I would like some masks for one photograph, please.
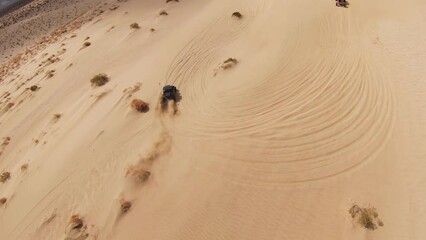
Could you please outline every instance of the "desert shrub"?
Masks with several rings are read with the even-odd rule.
[[[162,16],[162,15],[167,16],[168,15],[167,11],[163,10],[161,11],[160,11],[159,15]]]
[[[129,175],[137,180],[137,181],[142,182],[146,182],[149,178],[151,176],[151,172],[140,167],[130,166],[127,171],[126,176]]]
[[[166,0],[166,3],[173,2],[179,2],[179,0]]]
[[[11,176],[10,172],[3,172],[0,176],[0,181],[1,183],[5,183],[7,181],[11,178]]]
[[[153,28],[150,29],[151,32],[155,32],[155,29]]]
[[[70,222],[69,224],[72,230],[73,229],[78,229],[76,230],[83,228],[84,224],[84,222],[83,218],[79,215],[78,214],[76,215],[71,216]]]
[[[22,172],[24,172],[28,170],[28,168],[29,164],[23,164],[20,168]]]
[[[94,76],[90,81],[92,86],[99,86],[97,87],[105,85],[109,80],[108,76],[105,74],[98,74]]]
[[[239,61],[235,58],[228,58],[228,59],[224,61],[221,67],[221,68],[226,69],[230,68],[237,64],[238,62]]]
[[[120,212],[123,214],[127,213],[130,209],[132,205],[131,202],[124,200],[126,199],[121,199],[120,202]]]
[[[376,209],[372,207],[367,207],[363,208],[358,206],[359,205],[354,205],[349,209],[349,213],[353,219],[355,219],[358,223],[359,224],[365,228],[371,230],[377,229],[378,226],[382,226],[384,225],[382,221],[378,218],[379,216]]]
[[[12,108],[15,104],[16,103],[10,102],[8,103],[7,103],[5,108],[7,109],[5,110],[8,110]]]
[[[84,47],[88,47],[92,44],[89,42],[84,42],[83,45]]]
[[[110,7],[109,6],[109,10],[113,11],[119,8],[119,5],[114,5]]]
[[[70,220],[66,228],[65,233],[65,238],[61,238],[63,239],[68,240],[74,239],[72,240],[82,240],[86,239],[90,236],[89,235],[86,231],[87,230],[87,226],[82,216],[78,215],[73,215]],[[53,220],[56,216],[56,214],[52,214],[45,222],[48,223],[48,222]]]
[[[34,85],[29,88],[29,89],[34,92],[35,91],[36,91],[40,88],[36,85]]]
[[[367,212],[362,212],[360,217],[359,219],[359,223],[363,226],[368,229],[376,229],[377,227],[374,222],[374,216],[371,214]]]
[[[48,78],[52,78],[54,76],[55,70],[50,70],[46,72],[47,79]]]
[[[232,15],[232,17],[236,17],[236,18],[240,19],[244,16],[239,12],[234,12]]]
[[[137,111],[140,112],[145,112],[149,111],[149,104],[139,99],[133,99],[131,103],[131,107]]]
[[[142,182],[144,182],[148,180],[151,175],[151,172],[144,170],[140,172],[138,176],[138,179]]]
[[[60,60],[59,58],[50,58],[47,60],[51,63],[54,63]]]
[[[53,120],[57,121],[58,120],[63,116],[61,115],[63,114],[57,113],[53,115]]]
[[[1,198],[0,199],[0,205],[4,205],[7,201],[7,198],[3,197]]]
[[[4,136],[2,145],[8,145],[10,143],[11,139],[10,137],[5,137]]]
[[[238,63],[238,60],[234,58],[229,58],[223,62],[226,64],[227,63]]]
[[[132,23],[130,26],[131,29],[140,29],[140,28],[139,24],[135,22],[136,23]]]

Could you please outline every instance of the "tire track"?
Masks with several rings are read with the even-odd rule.
[[[337,16],[322,16],[318,21],[319,29],[313,30],[302,24],[296,25],[285,41],[286,46],[278,58],[279,63],[273,72],[247,84],[242,80],[234,80],[241,84],[225,90],[212,90],[209,86],[215,84],[216,79],[209,75],[218,56],[216,52],[232,41],[240,41],[237,34],[233,35],[228,32],[229,28],[222,29],[222,36],[230,36],[227,40],[216,38],[215,31],[208,29],[187,46],[169,72],[167,79],[179,86],[184,94],[185,100],[182,107],[188,116],[182,124],[172,125],[181,142],[192,141],[193,147],[189,150],[182,150],[184,155],[209,155],[208,161],[219,169],[222,164],[234,166],[228,169],[244,169],[244,171],[225,171],[225,176],[233,181],[254,185],[293,183],[321,180],[347,172],[378,154],[390,136],[393,123],[393,111],[392,92],[378,67],[362,49],[362,42],[357,37],[357,23],[352,20],[349,14],[344,13]],[[250,32],[250,25],[246,25],[239,31]],[[312,39],[312,30],[316,34],[317,40]],[[341,36],[336,42],[331,36]]]

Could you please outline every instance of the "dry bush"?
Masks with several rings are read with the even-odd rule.
[[[224,70],[234,67],[238,62],[239,61],[235,58],[229,58],[223,62],[219,67],[214,70],[214,76],[216,76],[220,70],[220,69],[224,69]]]
[[[29,88],[29,89],[34,92],[35,91],[36,91],[40,88],[36,85],[34,85]]]
[[[153,28],[150,29],[151,32],[155,32],[155,29]]]
[[[140,29],[140,28],[139,24],[135,22],[136,23],[132,23],[130,26],[131,29]]]
[[[87,226],[82,216],[78,215],[73,215],[70,220],[67,226],[66,231],[66,235],[65,240],[82,240],[86,239],[90,236],[89,235],[86,231],[87,230]],[[53,215],[55,216],[51,218],[51,219],[55,218],[56,214]]]
[[[224,61],[224,64],[234,63],[234,64],[238,63],[238,60],[235,58],[228,58],[228,59]]]
[[[20,167],[21,171],[22,172],[26,172],[28,170],[29,164],[24,164]]]
[[[179,2],[179,0],[166,0],[166,3],[173,2]]]
[[[83,45],[83,47],[88,47],[92,44],[89,42],[84,42]]]
[[[147,181],[151,175],[151,172],[141,167],[130,166],[127,171],[126,176],[126,177],[129,175],[134,178],[138,181],[142,183]]]
[[[139,99],[133,99],[131,103],[131,107],[137,111],[139,112],[143,112],[144,113],[149,111],[149,104]]]
[[[359,205],[353,205],[349,210],[349,212],[352,218],[356,220],[360,225],[367,229],[368,229],[372,230],[377,229],[378,226],[384,226],[383,222],[377,217],[379,216],[376,209],[372,207],[367,207],[363,208],[358,206]]]
[[[161,11],[160,11],[159,15],[162,16],[164,16],[162,15],[166,16],[168,15],[167,11],[163,10]]]
[[[99,75],[95,75],[90,81],[92,86],[99,86],[97,87],[105,85],[109,80],[108,76],[105,74],[97,74]]]
[[[0,199],[0,205],[4,205],[7,201],[7,198],[3,197],[1,198]]]
[[[52,55],[53,57],[47,59],[47,61],[51,62],[49,63],[54,63],[60,60],[59,58],[54,58],[54,55]]]
[[[4,137],[3,140],[2,146],[6,146],[10,143],[11,139],[10,137]]]
[[[128,201],[124,200],[126,199],[121,199],[120,202],[120,212],[123,214],[127,213],[130,209],[132,205],[132,203]]]
[[[232,67],[238,63],[238,60],[234,58],[229,58],[222,64],[222,68],[224,69],[228,69]]]
[[[1,183],[5,183],[7,181],[11,178],[11,176],[10,172],[3,172],[0,176],[0,181]]]
[[[54,76],[55,70],[50,70],[46,72],[47,79],[48,78],[52,78]]]
[[[244,16],[239,12],[234,12],[232,15],[232,17],[236,17],[236,18],[240,19]]]
[[[6,110],[8,110],[14,107],[12,106],[15,106],[15,103],[8,103],[6,106]]]
[[[113,6],[109,7],[109,10],[113,11],[119,8],[119,5],[111,5]]]
[[[90,39],[90,37],[86,37],[84,41],[86,41]]]
[[[62,114],[58,113],[57,113],[53,115],[53,119],[54,121],[58,121],[62,116]]]
[[[79,215],[78,214],[71,216],[71,218],[69,224],[72,230],[73,229],[78,229],[76,230],[82,229],[84,225],[84,221],[82,217]]]
[[[6,111],[10,110],[15,104],[16,103],[10,102],[8,103],[7,104],[5,108]]]

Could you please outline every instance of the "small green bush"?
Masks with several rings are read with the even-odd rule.
[[[109,80],[108,76],[105,74],[97,74],[99,75],[95,75],[90,81],[92,86],[97,86],[97,87],[105,85]]]
[[[30,90],[33,91],[33,92],[38,90],[40,88],[36,85],[34,85],[30,87]]]
[[[135,22],[136,23],[132,23],[130,26],[131,29],[140,29],[140,28],[139,24]]]
[[[379,216],[376,209],[372,207],[367,207],[363,208],[358,206],[359,205],[353,205],[349,210],[349,212],[352,218],[357,220],[358,223],[365,228],[371,230],[376,230],[378,226],[382,226],[384,225],[382,221],[378,218]]]

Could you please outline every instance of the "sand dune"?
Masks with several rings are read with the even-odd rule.
[[[8,172],[0,184],[0,239],[79,239],[257,239],[399,239],[423,240],[426,236],[423,226],[426,222],[425,191],[425,101],[426,51],[424,26],[426,2],[417,0],[409,4],[399,1],[350,1],[349,8],[338,8],[331,0],[281,1],[244,0],[116,1],[71,1],[66,4],[53,0],[0,29],[2,56],[13,55],[3,59],[0,73],[0,174]],[[181,99],[164,111],[161,107],[161,89],[168,83],[179,88]],[[90,80],[97,74],[105,74],[107,81],[97,84]],[[134,103],[144,103],[148,107],[139,109]],[[375,224],[368,230],[367,220]],[[34,32],[36,36],[24,40]]]
[[[47,34],[61,26],[70,22],[75,18],[80,16],[88,11],[103,0],[35,0],[14,12],[8,14],[0,18],[0,42],[2,42],[0,50],[0,62],[4,62],[5,59],[9,59],[22,48],[34,43],[41,37]]]

